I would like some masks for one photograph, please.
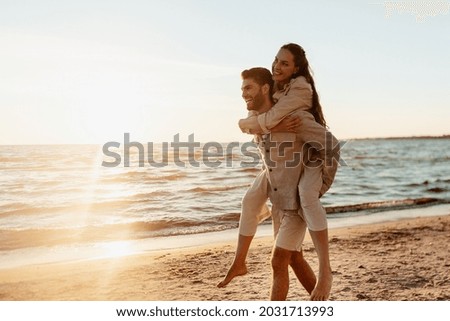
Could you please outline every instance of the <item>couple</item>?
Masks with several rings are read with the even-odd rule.
[[[326,213],[319,199],[329,188],[333,182],[339,157],[339,147],[337,141],[327,129],[304,49],[296,44],[286,44],[279,50],[272,65],[272,74],[266,68],[253,68],[242,72],[242,95],[249,111],[249,117],[238,122],[242,131],[254,135],[264,162],[263,168],[243,198],[238,242],[234,260],[225,278],[217,285],[224,288],[234,277],[248,273],[245,262],[249,248],[259,222],[272,215],[275,239],[275,243],[271,259],[273,274],[271,293],[271,300],[285,300],[289,289],[289,274],[288,267],[291,266],[300,282],[311,295],[311,300],[328,300],[331,288],[332,278],[328,246],[328,233]],[[302,254],[302,244],[307,229],[308,228],[319,259],[319,271],[318,280]],[[267,208],[267,198],[271,199],[272,209]]]

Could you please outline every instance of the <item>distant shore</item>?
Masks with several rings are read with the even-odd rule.
[[[349,138],[346,140],[396,140],[415,139],[450,139],[450,134],[444,134],[446,135],[434,136],[430,135],[416,136],[407,136],[379,137],[375,137],[357,138]]]

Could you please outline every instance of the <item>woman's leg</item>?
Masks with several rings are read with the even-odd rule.
[[[323,301],[328,300],[331,290],[333,280],[329,254],[328,229],[318,231],[309,231],[317,253],[319,261],[319,271],[318,280],[316,285],[311,295],[311,300],[318,301]]]
[[[299,191],[302,213],[307,225],[319,259],[319,273],[317,283],[311,295],[311,300],[327,300],[330,294],[332,283],[332,273],[329,255],[328,231],[327,224],[326,213],[319,199],[319,195],[322,185],[322,167],[313,167],[306,165],[303,173],[300,179],[299,187]]]
[[[242,200],[242,208],[239,226],[239,233],[237,246],[234,259],[232,264],[223,280],[217,284],[218,287],[225,287],[234,277],[246,274],[247,273],[247,269],[245,261],[252,241],[259,223],[269,217],[271,213],[267,205],[268,194],[267,189],[267,185],[268,183],[265,171],[262,171],[255,179],[251,187],[247,191]]]

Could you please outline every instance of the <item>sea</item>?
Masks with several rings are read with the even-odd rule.
[[[51,261],[55,256],[62,261],[61,252],[73,258],[85,258],[87,252],[98,254],[106,248],[115,255],[120,255],[120,248],[127,242],[135,244],[161,244],[160,240],[177,240],[179,248],[204,234],[235,230],[238,225],[242,196],[262,167],[255,146],[250,142],[232,143],[174,144],[167,143],[140,145],[32,145],[0,146],[0,268]],[[375,215],[394,215],[403,209],[419,209],[444,206],[444,211],[450,212],[450,137],[438,138],[364,139],[342,141],[340,166],[333,186],[321,199],[330,221],[349,220],[357,224],[359,220]]]

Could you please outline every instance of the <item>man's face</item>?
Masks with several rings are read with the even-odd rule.
[[[262,91],[262,87],[251,78],[243,79],[241,90],[242,90],[242,96],[246,103],[248,110],[253,110],[257,111],[262,108],[264,101],[264,96]]]

